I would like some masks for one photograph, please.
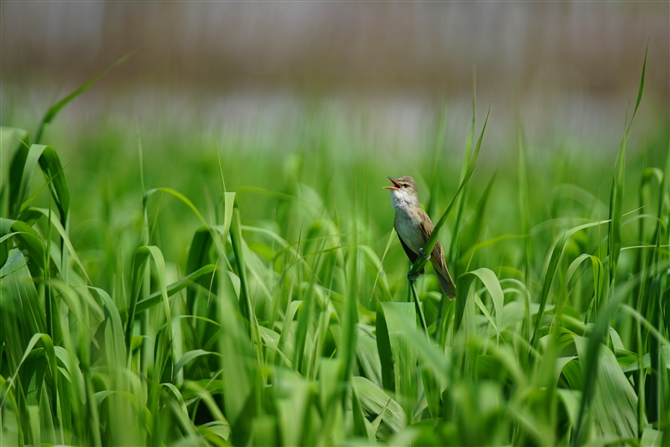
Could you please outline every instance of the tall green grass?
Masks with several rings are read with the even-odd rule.
[[[489,114],[481,125],[474,107],[460,173],[445,155],[446,107],[433,143],[413,154],[414,162],[341,149],[345,142],[336,127],[308,125],[289,151],[262,152],[253,142],[211,141],[210,150],[186,151],[195,141],[166,135],[153,150],[140,139],[133,150],[117,146],[118,138],[101,138],[98,151],[80,152],[39,144],[59,110],[85,87],[55,105],[39,127],[34,144],[28,131],[2,127],[3,166],[0,232],[0,445],[422,445],[670,445],[670,416],[668,278],[670,146],[628,147],[643,95],[644,67],[637,98],[615,161],[584,157],[567,163],[559,151],[544,160],[526,144],[519,120],[517,156],[501,164],[495,176],[483,160]],[[409,288],[407,270],[421,271],[422,259],[410,267],[392,231],[392,208],[382,187],[386,175],[415,175],[447,252],[451,270],[458,273],[456,301],[444,300],[430,271]],[[631,154],[645,152],[663,168],[643,164]],[[138,157],[129,170],[128,153]],[[598,192],[609,189],[609,201]]]

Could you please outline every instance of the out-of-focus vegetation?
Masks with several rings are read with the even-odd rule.
[[[129,147],[125,131],[103,122],[74,137],[59,129],[57,117],[44,133],[2,127],[2,214],[0,228],[0,445],[372,445],[670,445],[669,261],[670,169],[667,135],[662,128],[628,148],[643,91],[643,81],[621,133],[621,149],[610,159],[585,152],[568,134],[560,149],[547,154],[525,144],[523,122],[517,122],[517,141],[494,166],[481,160],[439,235],[459,288],[456,301],[444,301],[431,269],[417,282],[418,309],[412,301],[406,277],[409,266],[392,229],[393,210],[384,189],[386,175],[414,175],[424,206],[437,222],[477,154],[478,135],[490,145],[474,110],[470,132],[460,151],[445,147],[447,119],[469,122],[471,117],[450,115],[447,103],[428,143],[399,155],[371,149],[355,130],[334,124],[332,112],[311,111],[299,133],[287,140],[268,142],[173,132],[168,125],[148,138],[140,125],[137,139]],[[44,146],[52,136],[77,147]]]

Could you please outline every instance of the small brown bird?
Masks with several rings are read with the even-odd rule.
[[[419,255],[430,260],[439,281],[442,290],[450,299],[454,299],[456,287],[447,268],[442,247],[438,240],[429,258],[423,252],[423,247],[434,230],[434,225],[425,211],[421,208],[418,198],[418,191],[414,179],[410,176],[404,176],[397,179],[386,177],[392,182],[394,186],[383,186],[391,191],[391,198],[395,213],[394,226],[404,250],[413,264]],[[411,281],[415,279],[408,276]]]

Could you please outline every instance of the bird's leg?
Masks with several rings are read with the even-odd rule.
[[[414,283],[418,277],[422,274],[423,274],[423,269],[422,271],[415,274],[412,274],[411,268],[407,276],[408,280],[412,283]],[[426,255],[424,252],[422,247],[420,248],[419,249],[419,256],[427,261],[432,257]]]

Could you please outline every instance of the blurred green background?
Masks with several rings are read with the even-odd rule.
[[[1,2],[0,7],[0,95],[2,215],[0,221],[0,445],[670,445],[670,414],[668,278],[670,34],[668,3],[641,2],[311,3],[289,2]],[[393,213],[384,176],[414,175],[424,207],[435,223],[450,204],[467,170],[477,166],[439,235],[460,292],[455,302],[445,300],[429,267],[412,292],[406,277],[409,265],[392,229]],[[50,106],[131,51],[134,55],[70,102],[35,141],[40,121]],[[41,151],[40,142],[55,149],[32,165],[20,156]],[[56,179],[65,177],[71,199],[65,207],[61,188]]]

